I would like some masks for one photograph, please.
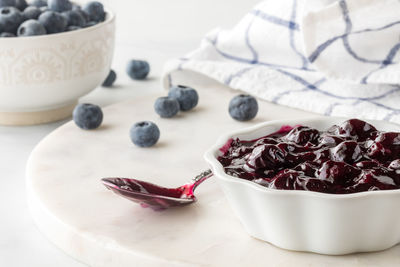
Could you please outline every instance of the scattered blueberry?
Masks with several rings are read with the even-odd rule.
[[[72,3],[68,0],[48,0],[48,8],[53,11],[57,12],[61,12],[68,11],[72,9]]]
[[[187,111],[193,109],[198,103],[199,98],[198,94],[195,89],[188,87],[180,85],[176,86],[174,86],[170,88],[168,95],[168,96],[173,98],[177,100],[179,102],[180,110],[183,111]]]
[[[16,5],[15,5],[17,9],[21,10],[19,11],[24,11],[26,7],[27,9],[28,5],[26,1],[27,0],[16,0]]]
[[[30,6],[23,10],[23,15],[25,19],[37,19],[40,15],[43,12],[37,7],[34,6]]]
[[[256,115],[258,111],[258,105],[257,100],[253,97],[249,95],[245,95],[241,94],[241,95],[236,96],[230,101],[229,106],[229,113],[231,116],[233,118],[240,121],[247,121],[253,119]]]
[[[46,0],[33,0],[30,4],[31,6],[35,6],[39,8],[44,6],[48,7],[46,6],[48,5]]]
[[[81,27],[85,26],[86,22],[85,18],[80,14],[82,13],[74,10],[70,10],[70,11],[63,12],[62,14],[67,20],[67,25],[70,26],[77,26]]]
[[[67,29],[67,31],[73,31],[77,30],[82,29],[81,27],[77,26],[68,26]]]
[[[154,105],[154,108],[157,114],[164,118],[170,118],[174,116],[179,112],[180,108],[179,102],[175,99],[170,97],[161,97],[156,100],[156,101]]]
[[[89,20],[93,21],[100,22],[105,20],[105,13],[103,5],[99,2],[95,1],[92,1],[83,6],[83,11],[85,11],[89,16]]]
[[[136,123],[131,127],[130,132],[130,137],[132,142],[136,145],[140,147],[150,147],[157,143],[159,139],[160,135],[160,131],[156,124],[152,122],[148,121],[144,121]]]
[[[3,38],[12,37],[16,37],[16,35],[12,33],[6,32],[2,32],[0,35],[0,37],[5,37]]]
[[[16,5],[16,0],[0,0],[0,7],[15,7]]]
[[[110,71],[107,77],[104,81],[102,85],[104,87],[111,87],[114,83],[117,77],[117,76],[114,70],[110,70]]]
[[[2,7],[4,8],[0,8],[0,28],[5,32],[7,32],[15,34],[20,24],[23,22],[24,18],[22,12],[20,12],[17,8],[13,7]]]
[[[96,105],[86,103],[84,104],[79,104],[74,108],[73,113],[73,119],[76,125],[81,128],[87,130],[98,128],[101,124],[103,119],[103,115],[102,111],[100,107]]]
[[[148,62],[141,60],[132,60],[128,62],[126,70],[128,75],[133,79],[137,80],[141,80],[146,78],[150,70],[150,67]]]
[[[17,31],[17,35],[20,36],[29,36],[40,35],[44,35],[46,34],[46,30],[42,24],[36,20],[31,19],[26,21],[20,25]]]
[[[53,33],[57,33],[65,31],[67,26],[67,19],[63,16],[60,14],[53,11],[46,11],[40,15],[38,19],[41,24],[46,28],[47,33],[51,34]]]

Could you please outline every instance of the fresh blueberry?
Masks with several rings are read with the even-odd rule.
[[[72,3],[72,10],[81,10],[81,6],[75,3]]]
[[[164,118],[170,118],[174,116],[179,112],[180,108],[179,102],[174,98],[168,97],[161,97],[156,100],[156,101],[154,105],[154,108],[157,114]]]
[[[20,12],[17,8],[13,7],[2,7],[4,8],[0,8],[0,28],[5,32],[7,32],[15,34],[17,30],[19,25],[23,22],[24,18],[22,12]]]
[[[46,30],[42,24],[36,20],[31,19],[26,21],[20,25],[17,31],[17,35],[20,36],[29,36],[40,35],[44,35],[46,34]]]
[[[117,76],[114,70],[110,70],[110,71],[107,77],[104,81],[102,85],[104,87],[111,87],[114,83],[117,77]]]
[[[82,29],[81,27],[77,26],[68,26],[66,31],[73,31],[77,30]]]
[[[81,6],[77,5],[78,4],[73,4],[72,6],[72,10],[77,12],[80,13],[85,20],[85,21],[89,21],[90,19],[89,20],[89,15],[84,11],[82,10]]]
[[[74,108],[73,113],[73,119],[77,126],[83,129],[88,130],[98,128],[101,124],[103,119],[103,115],[102,111],[100,107],[96,105],[86,103],[84,104],[79,104]]]
[[[0,7],[15,7],[16,5],[16,0],[0,0]]]
[[[16,6],[15,4],[16,8],[18,8],[20,11],[24,11],[26,7],[27,9],[28,5],[26,1],[27,0],[16,0]]]
[[[85,28],[93,26],[99,23],[95,22],[96,21],[90,21],[86,23],[84,27]]]
[[[46,11],[40,15],[38,19],[41,24],[45,27],[48,34],[57,33],[65,31],[67,26],[67,19],[63,16],[60,14],[53,11]]]
[[[53,11],[57,12],[61,12],[68,11],[72,9],[72,3],[68,0],[48,0],[48,8]]]
[[[130,137],[132,142],[136,145],[140,147],[150,147],[157,143],[159,139],[160,135],[160,131],[156,124],[152,122],[148,121],[144,121],[136,123],[131,127],[130,132]]]
[[[33,6],[29,6],[23,11],[23,15],[25,19],[37,19],[40,15],[43,12],[37,7]]]
[[[68,26],[76,26],[83,27],[86,23],[86,22],[84,18],[81,14],[80,12],[72,10],[64,12],[62,14],[67,20]]]
[[[182,111],[187,111],[192,109],[196,106],[197,106],[199,98],[198,94],[196,90],[192,88],[180,85],[176,86],[174,86],[170,88],[168,95],[168,96],[173,98],[177,100],[179,103],[181,112]]]
[[[47,11],[51,11],[47,6],[43,6],[39,8],[42,13],[46,12]]]
[[[6,32],[2,32],[0,35],[0,37],[6,38],[9,37],[16,37],[16,35],[12,33]]]
[[[95,1],[92,1],[83,6],[83,11],[85,11],[89,16],[89,20],[92,21],[100,22],[105,20],[105,13],[103,5],[99,2]]]
[[[229,113],[231,116],[233,118],[240,121],[247,121],[253,119],[256,115],[258,111],[258,105],[257,100],[253,97],[249,95],[245,95],[241,94],[241,95],[236,96],[230,101],[229,106]]]
[[[136,80],[141,80],[146,78],[150,70],[150,67],[148,62],[147,61],[139,60],[132,60],[128,62],[126,70],[128,75],[133,79]]]
[[[33,0],[33,1],[29,3],[31,4],[29,5],[34,6],[39,8],[45,6],[47,7],[47,1],[45,0]]]

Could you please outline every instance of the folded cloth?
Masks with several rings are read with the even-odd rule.
[[[400,123],[400,0],[267,0],[260,3],[252,10],[231,30],[216,29],[209,33],[203,40],[200,47],[185,57],[168,62],[165,67],[164,84],[179,83],[174,77],[180,71],[194,71],[205,75],[227,85],[232,88],[244,91],[271,102],[332,116],[345,116],[384,120]]]

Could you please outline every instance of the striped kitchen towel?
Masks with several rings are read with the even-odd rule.
[[[200,73],[227,85],[232,88],[241,90],[275,103],[332,116],[354,116],[371,119],[387,120],[400,123],[400,0],[267,0],[262,2],[252,10],[231,30],[216,29],[209,33],[203,40],[199,48],[183,58],[170,61],[166,64],[164,77],[166,86],[171,83],[180,83],[173,77],[179,72],[188,70]]]

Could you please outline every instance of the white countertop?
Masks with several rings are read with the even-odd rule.
[[[109,0],[105,1],[117,14],[117,42],[113,67],[119,75],[116,88],[112,89],[99,88],[81,100],[98,104],[103,106],[152,92],[162,91],[160,77],[164,62],[171,58],[178,57],[197,47],[203,35],[217,26],[228,27],[234,25],[258,0],[205,0],[201,1],[195,0]],[[28,211],[25,195],[25,165],[29,155],[36,144],[46,135],[66,121],[44,125],[27,127],[0,127],[0,172],[3,185],[0,190],[0,211],[1,215],[0,240],[0,266],[9,267],[31,266],[29,267],[64,266],[73,267],[84,266],[53,246],[35,227]],[[138,82],[130,81],[127,77],[124,70],[126,61],[131,58],[141,58],[149,60],[152,69],[149,81]]]

